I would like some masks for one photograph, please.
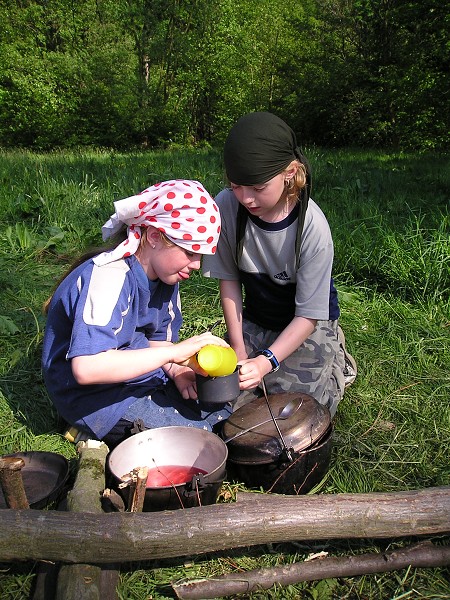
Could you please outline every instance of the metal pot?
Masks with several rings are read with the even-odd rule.
[[[239,381],[239,373],[237,367],[234,372],[229,375],[212,377],[208,376],[202,376],[196,373],[196,384],[198,397],[201,402],[207,404],[224,404],[236,400],[240,394]]]
[[[227,468],[229,477],[243,482],[249,487],[255,487],[276,493],[291,494],[304,494],[311,490],[323,477],[328,469],[331,457],[332,443],[332,426],[330,411],[308,394],[300,393],[282,393],[269,396],[269,402],[275,417],[291,400],[298,400],[300,407],[289,419],[276,421],[291,454],[292,461],[289,460],[271,416],[264,398],[259,398],[241,407],[225,422],[221,435],[225,440],[250,427],[255,428],[228,442],[228,461]]]
[[[218,436],[208,431],[191,427],[173,426],[146,430],[127,439],[118,445],[107,457],[107,477],[111,480],[109,485],[121,494],[126,504],[129,504],[129,488],[120,489],[119,485],[127,474],[137,468],[146,466],[150,469],[177,465],[181,467],[195,467],[200,472],[185,483],[173,485],[169,483],[158,487],[148,486],[146,490],[143,511],[153,511],[184,508],[215,503],[226,473],[227,447]]]

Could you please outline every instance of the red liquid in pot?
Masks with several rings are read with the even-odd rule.
[[[201,474],[205,475],[208,472],[197,467],[173,465],[163,465],[165,466],[151,468],[148,472],[146,487],[159,487],[183,484],[191,480],[194,475]]]

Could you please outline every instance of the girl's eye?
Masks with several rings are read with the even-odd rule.
[[[266,186],[254,186],[253,189],[258,192],[260,192],[264,190]]]
[[[231,183],[230,186],[232,190],[235,190],[239,188],[241,186]]]

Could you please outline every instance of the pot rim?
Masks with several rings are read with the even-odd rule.
[[[307,447],[300,450],[296,450],[293,447],[294,455],[294,460],[299,457],[307,454],[320,448],[328,442],[333,432],[333,424],[330,423],[329,427],[322,433],[320,437],[315,440],[314,443]],[[274,463],[280,458],[283,452],[282,446],[280,444],[280,451],[278,455],[270,458],[263,458],[260,460],[249,460],[232,457],[228,458],[229,463],[251,466],[256,466]],[[274,434],[273,438],[277,437]]]
[[[133,435],[120,443],[111,451],[107,458],[107,463],[109,471],[116,480],[120,481],[121,477],[116,472],[116,466],[111,464],[115,457],[121,454],[117,451],[126,452],[127,448],[123,447],[128,441],[128,445],[139,444],[139,440],[143,440],[146,436],[153,435],[156,431],[158,436],[161,433],[170,433],[178,430],[184,433],[191,432],[199,438],[208,438],[214,441],[217,447],[223,450],[223,454],[218,465],[204,474],[199,474],[205,480],[206,485],[212,485],[224,480],[224,477],[220,479],[212,480],[222,469],[225,472],[226,463],[228,459],[228,447],[218,435],[208,430],[193,427],[173,425],[171,426],[148,429]],[[164,490],[181,488],[189,484],[197,475],[193,475],[188,481],[178,484],[170,484],[162,486],[146,486],[146,490]],[[161,467],[167,466],[167,463],[163,463],[156,466]],[[189,465],[179,465],[183,467]],[[205,470],[201,466],[200,469]]]

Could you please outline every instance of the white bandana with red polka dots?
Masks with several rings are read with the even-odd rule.
[[[105,240],[117,233],[126,223],[128,236],[126,240],[110,252],[104,252],[93,260],[99,266],[130,256],[137,251],[141,237],[141,228],[152,226],[161,231],[175,244],[194,253],[207,254],[215,254],[221,226],[220,214],[217,205],[200,182],[189,180],[172,180],[155,184],[139,194],[114,202],[115,212],[102,228],[103,238]]]

